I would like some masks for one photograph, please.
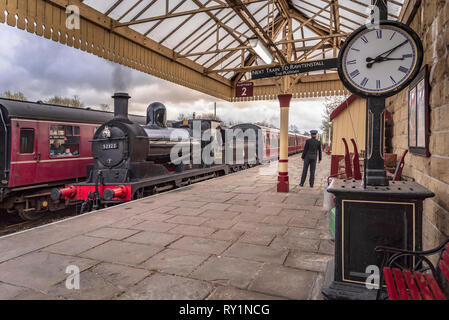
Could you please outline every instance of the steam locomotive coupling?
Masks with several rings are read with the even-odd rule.
[[[129,94],[117,92],[114,97],[114,113],[50,105],[0,99],[0,149],[2,153],[0,164],[2,178],[0,188],[0,209],[9,213],[16,213],[26,220],[37,219],[43,212],[56,210],[81,202],[82,212],[140,198],[149,195],[240,170],[273,160],[277,160],[279,153],[279,130],[251,124],[242,124],[227,128],[217,121],[200,119],[183,120],[167,126],[166,109],[162,103],[153,103],[148,107],[146,117],[128,115]],[[306,137],[289,132],[289,155],[303,151]]]

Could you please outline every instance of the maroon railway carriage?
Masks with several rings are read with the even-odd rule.
[[[0,100],[0,209],[9,213],[16,213],[25,219],[31,219],[38,218],[43,212],[63,209],[68,203],[53,202],[50,197],[51,189],[86,177],[86,167],[93,162],[91,151],[91,140],[96,129],[103,123],[112,119],[114,113],[101,111],[3,99]],[[134,122],[145,123],[145,117],[135,116],[130,116]]]
[[[264,158],[259,160],[263,161],[276,160],[279,158],[280,139],[280,129],[271,128],[254,124],[246,123],[244,124],[239,124],[232,127],[234,129],[240,129],[244,131],[248,129],[252,129],[261,132],[261,137],[263,137],[262,146],[261,150]],[[309,137],[292,132],[288,132],[288,154],[289,156],[303,151],[305,142]],[[259,143],[257,140],[257,146]]]

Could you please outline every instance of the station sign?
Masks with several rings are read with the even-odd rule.
[[[258,79],[283,76],[314,71],[330,69],[337,68],[338,58],[331,58],[333,59],[328,59],[312,61],[294,64],[289,64],[287,65],[254,70],[251,71],[251,76],[253,80]]]
[[[248,97],[253,97],[253,92],[254,84],[251,82],[246,82],[244,83],[237,83],[236,86],[235,91],[235,95],[237,98]]]

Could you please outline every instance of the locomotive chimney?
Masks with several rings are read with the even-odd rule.
[[[125,121],[129,122],[130,121],[128,117],[128,99],[130,99],[130,96],[126,93],[115,93],[112,97],[114,100],[114,120],[118,120]]]

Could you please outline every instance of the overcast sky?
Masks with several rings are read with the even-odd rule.
[[[198,114],[213,112],[213,104],[217,101],[217,114],[222,120],[249,122],[266,121],[279,127],[279,103],[275,101],[230,103],[126,67],[121,66],[82,51],[68,47],[4,24],[0,24],[0,42],[2,46],[0,53],[0,93],[9,90],[13,92],[22,91],[30,101],[44,100],[55,95],[69,97],[77,95],[84,104],[94,108],[103,103],[113,106],[111,95],[118,89],[126,89],[132,97],[130,101],[130,113],[145,114],[146,107],[152,102],[159,101],[165,104],[168,110],[168,119],[176,119],[179,113],[190,114],[194,112]],[[290,112],[290,124],[294,124],[301,130],[320,129],[324,99],[305,100],[297,99],[292,101]],[[116,81],[118,76],[122,81]]]

